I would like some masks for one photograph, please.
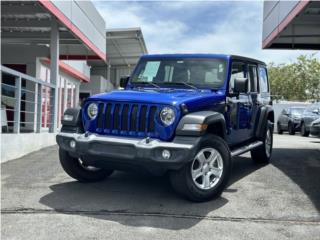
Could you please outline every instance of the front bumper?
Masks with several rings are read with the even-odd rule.
[[[320,136],[320,125],[313,125],[312,127],[311,125],[310,132],[311,134],[316,136]]]
[[[298,120],[299,119],[294,119],[293,122],[294,122],[294,126],[295,130],[300,130],[301,126],[301,120],[300,119]]]
[[[80,158],[89,165],[114,169],[125,169],[133,166],[140,167],[144,167],[150,170],[151,168],[172,169],[177,169],[181,167],[187,162],[193,159],[199,144],[200,144],[200,137],[177,137],[171,142],[164,142],[157,139],[136,139],[121,137],[107,136],[103,136],[95,134],[85,134],[67,133],[61,132],[55,137],[60,148],[68,152],[71,156]],[[171,154],[170,158],[166,159],[162,157],[162,152],[164,149],[169,150]],[[70,143],[73,139],[75,142],[75,146],[71,148]]]

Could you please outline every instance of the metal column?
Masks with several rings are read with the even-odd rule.
[[[20,133],[20,120],[21,102],[21,77],[16,77],[15,80],[15,96],[16,100],[14,110],[14,133]]]
[[[37,87],[37,95],[35,96],[36,100],[36,132],[39,133],[41,132],[42,118],[41,114],[42,112],[42,85],[37,83],[36,85]]]
[[[55,89],[52,89],[52,97],[50,102],[52,106],[51,109],[50,114],[50,125],[49,132],[56,132],[57,130],[57,125],[58,103],[58,89],[59,67],[59,28],[57,20],[54,18],[52,18],[51,23],[51,28],[50,49],[50,61],[51,59],[50,68],[50,79],[51,83],[55,85]]]
[[[76,84],[75,87],[76,87],[75,92],[75,105],[73,106],[78,107],[79,105],[79,96],[80,98],[79,93],[80,84]]]
[[[109,60],[107,67],[107,80],[111,82],[111,64]]]

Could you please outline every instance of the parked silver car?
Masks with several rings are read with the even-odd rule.
[[[314,121],[311,123],[310,132],[312,135],[319,136],[320,138],[320,118],[318,118],[318,119]]]
[[[305,109],[304,107],[288,107],[290,108],[283,109],[277,121],[277,128],[278,134],[282,134],[284,130],[285,131],[288,131],[290,135],[294,135],[296,131],[300,131],[300,127],[302,115]]]
[[[307,136],[310,134],[311,128],[311,123],[319,118],[320,118],[320,102],[318,102],[311,105],[307,108],[305,110],[303,113],[301,121],[301,135],[303,136]]]

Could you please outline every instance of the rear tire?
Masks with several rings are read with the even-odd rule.
[[[277,123],[277,130],[278,134],[283,134],[283,132],[279,123]]]
[[[111,170],[96,168],[88,166],[85,165],[80,159],[71,157],[68,153],[68,152],[60,148],[59,151],[59,156],[62,167],[67,174],[71,177],[81,182],[91,182],[102,181],[113,173],[113,170]]]
[[[295,135],[295,133],[294,124],[290,122],[288,124],[288,131],[290,135]]]
[[[251,151],[251,156],[252,160],[256,163],[264,163],[266,164],[270,162],[271,157],[272,153],[273,139],[272,130],[273,132],[272,122],[268,121],[266,127],[262,145],[252,150]]]
[[[231,162],[231,157],[229,148],[225,141],[220,137],[215,135],[211,135],[208,139],[202,142],[194,159],[186,164],[185,166],[178,170],[170,172],[170,177],[171,183],[175,191],[181,195],[194,202],[202,202],[220,196],[226,185],[229,179],[232,165]]]
[[[300,130],[301,136],[306,137],[308,137],[310,133],[311,132],[307,131],[306,127],[304,121],[301,125],[301,132]]]

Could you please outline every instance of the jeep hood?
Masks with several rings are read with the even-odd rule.
[[[213,90],[191,90],[181,89],[177,90],[165,89],[134,89],[132,90],[127,90],[113,91],[109,93],[103,93],[90,97],[87,101],[124,101],[128,102],[145,103],[151,103],[167,105],[179,106],[183,103],[187,105],[187,106],[191,104],[199,107],[217,102],[222,102],[225,98],[225,91],[223,90],[211,91]]]

